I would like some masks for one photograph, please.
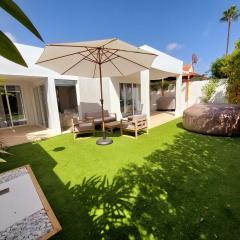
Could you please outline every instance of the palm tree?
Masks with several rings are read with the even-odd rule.
[[[43,41],[42,37],[29,19],[21,9],[20,9],[16,3],[11,0],[0,0],[0,7],[4,10],[24,26],[30,31],[38,38],[42,41]],[[21,65],[27,67],[27,65],[20,53],[12,41],[8,38],[4,32],[0,30],[0,56],[1,56],[11,61]]]
[[[228,53],[229,45],[229,41],[230,35],[231,25],[233,21],[237,21],[238,17],[240,16],[240,12],[239,11],[235,5],[231,6],[230,8],[223,12],[223,16],[220,20],[220,22],[227,22],[228,24],[227,42],[226,51],[226,56]]]

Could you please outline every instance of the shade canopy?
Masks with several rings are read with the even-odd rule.
[[[68,75],[83,76],[91,78],[96,78],[100,77],[100,68],[97,66],[101,65],[102,77],[109,77],[129,75],[150,68],[152,63],[156,56],[156,55],[145,50],[140,49],[134,46],[115,38],[111,39],[101,40],[94,41],[68,43],[52,44],[46,45],[42,54],[37,62],[39,64],[57,72],[62,75]]]

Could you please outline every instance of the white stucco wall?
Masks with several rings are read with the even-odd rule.
[[[148,118],[150,118],[150,79],[149,70],[144,70],[146,71],[141,71],[140,75],[141,87],[141,97],[142,113],[147,115]]]
[[[0,74],[3,75],[12,75],[23,76],[44,77],[51,77],[61,79],[69,79],[76,80],[79,78],[75,76],[64,76],[57,73],[48,69],[35,64],[38,59],[42,53],[43,52],[43,48],[42,48],[26,45],[15,43],[16,46],[20,52],[28,66],[28,68],[19,65],[7,60],[4,58],[0,57]]]
[[[217,87],[216,92],[215,92],[210,100],[210,102],[217,103],[226,103],[228,102],[226,94],[226,83],[227,79],[221,79],[219,82],[219,86]]]
[[[61,132],[61,128],[59,114],[57,100],[56,93],[55,80],[56,79],[49,77],[46,82],[45,85],[47,95],[48,111],[48,124],[50,129],[51,129],[55,132],[60,134]]]
[[[49,114],[49,127],[55,131],[60,132],[60,123],[57,104],[54,79],[77,80],[77,84],[76,86],[78,107],[80,115],[80,117],[84,117],[84,113],[94,111],[100,110],[100,88],[99,79],[91,79],[74,76],[64,76],[60,75],[55,72],[35,64],[44,49],[36,47],[19,44],[15,44],[23,56],[29,67],[27,68],[20,66],[0,57],[0,76],[16,76],[35,77],[46,78],[44,83],[46,88]],[[142,111],[149,116],[150,112],[150,100],[149,81],[151,76],[155,78],[171,76],[175,76],[178,78],[176,91],[178,92],[181,86],[182,61],[168,55],[146,45],[141,47],[142,48],[158,55],[154,61],[151,70],[146,70],[129,76],[118,78],[103,78],[103,88],[104,108],[110,112],[118,113],[117,114],[119,120],[121,117],[119,96],[120,94],[119,83],[122,82],[136,83],[141,84],[141,95]],[[23,85],[22,90],[27,99],[32,99],[30,104],[24,100],[24,104],[28,115],[29,123],[36,123],[36,109],[34,109],[34,99],[32,90],[33,86],[29,85]],[[177,95],[177,106],[180,107],[181,105],[180,91]],[[36,79],[32,79],[32,85]]]
[[[184,83],[182,84],[181,93],[181,98],[183,110],[188,107],[192,106],[194,104],[202,102],[202,95],[203,97],[202,89],[210,80],[205,80],[201,81],[190,81],[189,86],[189,94],[188,101],[187,103],[185,99],[186,93],[186,83]],[[211,99],[210,102],[215,103],[227,103],[226,94],[226,85],[225,87],[226,80],[222,79],[224,80],[220,80],[219,85],[217,88],[215,93]]]
[[[109,81],[109,110],[111,113],[115,113],[117,114],[117,118],[119,121],[122,117],[122,115],[120,109],[120,84],[118,80],[113,78]]]
[[[100,90],[100,83],[99,79],[95,79],[80,77],[78,83],[80,94],[80,107],[79,105],[80,113],[81,117],[84,118],[84,114],[87,112],[101,111],[100,97],[101,99]],[[103,90],[104,108],[110,112],[111,112],[111,100],[110,100],[112,93],[111,95],[110,87],[111,89],[110,83],[110,78],[103,78]]]
[[[186,102],[186,82],[182,83],[181,94],[182,110],[184,110],[186,108],[191,106],[196,103],[200,103],[201,102],[202,94],[202,88],[208,81],[209,80],[206,80],[202,81],[190,81],[189,84],[189,89],[188,102]]]
[[[157,55],[158,55],[153,62],[151,67],[155,69],[163,71],[167,73],[172,76],[182,74],[183,62],[180,60],[169,55],[151,47],[147,45],[143,45],[145,46],[141,46],[140,48],[156,54]],[[153,80],[152,78],[151,80]]]
[[[74,76],[62,76],[55,72],[48,69],[35,64],[44,49],[42,48],[20,44],[15,44],[18,49],[22,55],[28,66],[28,68],[19,65],[0,57],[0,77],[4,78],[7,84],[13,83],[16,85],[20,85],[22,90],[24,108],[28,123],[29,124],[37,124],[36,113],[36,109],[33,92],[33,87],[39,85],[39,79],[46,79],[41,84],[45,84],[47,95],[47,99],[49,114],[49,128],[58,133],[61,132],[60,126],[60,122],[58,112],[58,108],[56,102],[56,94],[54,80],[57,79],[74,80],[78,80],[78,77]]]

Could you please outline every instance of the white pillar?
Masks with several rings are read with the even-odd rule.
[[[49,129],[53,130],[56,133],[61,133],[61,127],[60,123],[58,107],[57,100],[55,84],[55,82],[54,78],[48,78],[46,84],[47,99],[48,109],[48,121]]]
[[[109,83],[109,87],[110,87],[109,91],[110,95],[110,109],[111,113],[116,113],[117,117],[117,120],[120,120],[122,117],[120,106],[120,84],[118,79],[116,79],[112,78]]]
[[[81,79],[78,79],[76,85],[75,84],[76,93],[77,105],[79,117],[81,119],[83,119],[83,115],[81,107],[81,100],[80,93],[81,95],[80,87],[80,83]]]
[[[142,113],[147,115],[148,120],[150,117],[150,83],[149,74],[149,70],[145,70],[140,72],[141,91],[141,95]]]
[[[182,98],[182,74],[181,74],[176,77],[176,104],[175,115],[177,116],[181,116],[183,111],[183,108],[181,100]]]

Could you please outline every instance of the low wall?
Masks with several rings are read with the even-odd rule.
[[[187,86],[186,82],[182,83],[181,90],[181,110],[182,112],[187,108],[193,105],[194,104],[201,103],[202,101],[203,96],[202,89],[210,80],[201,80],[197,81],[190,81],[189,84],[189,88],[188,101],[186,97]],[[226,94],[226,79],[221,79],[215,93],[210,100],[211,103],[227,103]],[[151,111],[153,111],[157,110],[157,100],[162,94],[160,90],[158,91],[151,91],[150,98],[150,107]],[[173,91],[166,91],[164,92],[164,96],[175,96],[175,90]]]
[[[210,102],[215,103],[228,103],[226,95],[226,81],[228,80],[224,79],[221,79],[215,93],[210,100]]]
[[[205,86],[210,80],[202,80],[200,81],[193,81],[189,83],[189,90],[188,101],[186,101],[186,85],[185,81],[182,85],[181,103],[183,108],[182,110],[186,109],[186,108],[191,106],[194,104],[201,103],[202,101],[203,94],[202,91],[203,86]],[[210,100],[211,103],[227,103],[226,96],[226,79],[221,79],[215,93]]]

